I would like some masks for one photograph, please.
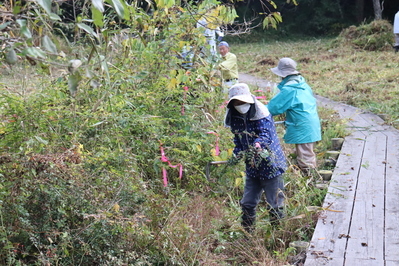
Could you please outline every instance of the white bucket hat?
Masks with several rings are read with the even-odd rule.
[[[254,97],[253,97],[247,84],[243,83],[238,83],[234,85],[229,89],[229,98],[227,106],[230,102],[235,99],[243,102],[250,103],[250,104],[254,103]]]
[[[258,120],[266,117],[270,115],[270,114],[266,106],[255,98],[255,96],[251,94],[248,85],[244,83],[238,83],[234,85],[229,89],[229,100],[227,106],[227,110],[225,118],[225,126],[230,128],[231,122],[231,110],[232,106],[229,106],[230,102],[235,99],[248,103],[253,104],[254,108],[251,107],[249,111],[250,115],[250,120],[255,121],[253,120]]]
[[[270,69],[273,73],[284,78],[290,75],[299,74],[299,73],[296,69],[297,63],[293,60],[290,58],[281,58],[279,61],[278,66]]]

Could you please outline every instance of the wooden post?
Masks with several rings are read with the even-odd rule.
[[[331,141],[332,145],[332,149],[335,150],[340,150],[343,144],[344,140],[343,138],[332,138]]]
[[[331,177],[333,172],[330,170],[320,170],[318,171],[320,175],[324,181],[330,181],[331,179]]]
[[[326,153],[329,159],[330,158],[337,160],[338,157],[340,153],[339,151],[327,151]]]
[[[325,166],[330,167],[335,167],[336,163],[336,160],[329,158],[327,159],[325,159]]]
[[[310,244],[308,243],[310,242],[300,241],[294,241],[290,243],[289,242],[289,246],[295,248],[296,252],[296,254],[299,254],[303,252],[307,252],[306,251],[308,248]]]

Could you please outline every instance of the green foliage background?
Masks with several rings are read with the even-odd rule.
[[[173,1],[156,1],[152,13],[117,0],[105,1],[106,7],[97,0],[86,6],[73,25],[66,25],[77,37],[73,44],[66,36],[52,34],[62,23],[48,0],[26,3],[33,11],[29,18],[4,25],[9,41],[3,49],[3,61],[9,70],[11,88],[1,89],[0,160],[0,264],[7,265],[124,265],[249,264],[256,263],[278,265],[294,252],[286,247],[291,240],[309,240],[316,213],[307,210],[305,206],[321,204],[325,191],[317,189],[292,166],[287,173],[287,211],[290,218],[273,227],[267,218],[267,207],[261,204],[258,225],[258,236],[244,245],[242,240],[248,237],[240,225],[240,208],[238,202],[242,192],[242,164],[235,167],[215,167],[211,172],[212,180],[205,179],[205,165],[212,160],[226,160],[232,151],[231,133],[222,125],[225,99],[218,80],[214,75],[215,59],[203,53],[205,38],[194,26],[198,16],[216,9],[218,18],[227,23],[235,18],[235,10],[214,1],[206,1],[194,6],[181,7]],[[193,69],[183,69],[180,54],[184,46],[191,46],[194,54]],[[342,124],[324,122],[324,130],[339,136],[345,135]],[[173,168],[161,159],[161,146],[171,165],[183,165],[183,177],[179,179],[179,168]],[[168,172],[168,186],[163,186],[163,168]],[[115,18],[122,20],[129,30],[122,31]],[[7,59],[8,51],[15,51],[17,58]],[[219,156],[215,155],[216,141],[222,150]],[[330,117],[331,113],[325,110],[322,117]]]

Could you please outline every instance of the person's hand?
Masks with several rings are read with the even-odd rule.
[[[220,42],[224,39],[223,38],[222,36],[218,36],[217,40]]]
[[[238,164],[239,160],[234,156],[232,156],[228,159],[228,163],[226,163],[230,166],[232,166]]]
[[[256,151],[258,152],[262,151],[262,147],[261,147],[260,143],[256,142],[254,146]]]
[[[233,154],[228,160],[228,165],[235,165],[239,163],[239,162],[242,158],[242,157],[241,153],[237,155],[236,156],[233,152]]]
[[[270,156],[268,151],[267,149],[263,149],[260,144],[261,143],[255,143],[254,146],[257,156],[259,156],[264,159],[265,159]]]

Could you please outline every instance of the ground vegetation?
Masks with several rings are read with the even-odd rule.
[[[298,240],[309,241],[317,218],[324,210],[320,207],[326,191],[315,186],[320,176],[303,176],[295,166],[295,159],[290,146],[284,146],[290,166],[286,174],[286,217],[275,225],[269,219],[266,206],[261,203],[256,232],[250,236],[241,228],[239,200],[243,190],[243,163],[236,166],[214,166],[206,172],[207,162],[226,160],[230,157],[233,145],[230,132],[223,125],[225,96],[215,73],[215,60],[205,52],[206,40],[195,26],[196,14],[203,15],[210,9],[227,22],[236,17],[231,7],[220,7],[212,2],[196,6],[195,12],[160,0],[157,9],[150,14],[136,7],[126,6],[118,1],[106,1],[114,17],[123,18],[131,30],[116,29],[110,14],[104,15],[100,1],[93,1],[97,6],[81,16],[72,29],[80,38],[59,37],[51,32],[58,16],[46,1],[39,1],[31,17],[13,22],[2,24],[7,40],[2,47],[0,114],[0,265],[269,265],[300,264],[303,260],[288,243]],[[312,65],[315,53],[334,59],[340,56],[339,52],[350,48],[325,48],[330,40],[319,39],[309,41],[248,44],[231,43],[241,62],[241,70],[267,78],[266,69],[281,55],[295,52],[303,70],[316,92],[326,96],[335,93],[320,85],[331,77],[324,76],[328,65]],[[332,137],[342,137],[346,134],[344,125],[331,110],[320,108],[324,139],[316,146],[321,167]],[[270,98],[274,91],[261,90],[256,93],[258,97]],[[189,46],[194,55],[188,62],[182,51]],[[273,55],[259,53],[265,49],[276,49]],[[280,136],[285,129],[278,125]],[[381,57],[385,52],[374,52]],[[242,60],[245,56],[253,62]]]

